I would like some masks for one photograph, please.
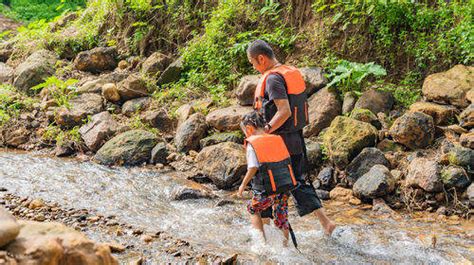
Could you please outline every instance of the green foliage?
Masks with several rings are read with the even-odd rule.
[[[40,90],[46,88],[48,89],[48,93],[53,97],[58,106],[64,106],[68,108],[70,107],[69,100],[76,95],[76,88],[74,85],[80,80],[73,79],[69,79],[65,81],[61,80],[54,76],[47,78],[44,82],[35,86],[30,89],[35,90]]]
[[[160,131],[156,128],[151,127],[149,124],[143,122],[141,118],[140,117],[139,112],[138,112],[132,116],[129,120],[128,122],[128,126],[132,129],[139,129],[148,131],[156,135],[159,135]]]
[[[75,10],[85,7],[86,3],[86,0],[11,0],[9,9],[7,6],[1,5],[0,8],[0,12],[12,18],[19,20],[32,21],[41,19],[50,20],[58,16],[64,12]]]
[[[421,90],[418,86],[414,85],[405,85],[401,84],[397,85],[393,84],[384,84],[384,85],[379,88],[379,89],[383,91],[387,91],[392,93],[395,99],[396,103],[406,108],[407,108],[421,98]]]
[[[46,127],[44,132],[42,135],[42,139],[46,141],[55,143],[59,146],[65,143],[70,142],[79,143],[83,141],[79,132],[79,128],[80,127],[76,126],[69,130],[62,130],[60,127],[53,124],[51,124]]]
[[[327,87],[337,86],[343,94],[348,91],[361,92],[363,83],[364,80],[371,75],[375,77],[379,77],[384,76],[387,74],[385,69],[379,65],[372,62],[364,64],[354,62],[350,62],[346,60],[341,60],[335,68],[330,70],[330,74],[327,76],[330,81],[327,85]]]
[[[0,84],[0,126],[2,126],[7,122],[13,117],[17,116],[22,110],[28,110],[32,109],[33,105],[37,100],[27,97],[16,91],[14,87],[10,85],[4,84]]]

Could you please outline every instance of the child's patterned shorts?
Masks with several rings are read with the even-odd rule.
[[[288,230],[289,226],[288,217],[288,194],[284,193],[280,194],[267,196],[267,195],[257,191],[253,191],[253,195],[252,200],[250,200],[248,204],[247,209],[250,214],[254,214],[259,213],[268,208],[271,207],[273,208],[273,212],[274,222],[277,227],[281,229]]]

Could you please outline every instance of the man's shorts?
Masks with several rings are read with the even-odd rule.
[[[318,197],[312,184],[305,181],[303,177],[304,165],[305,161],[304,154],[300,154],[296,155],[291,155],[291,162],[293,169],[296,178],[300,183],[299,187],[291,192],[293,196],[295,202],[295,206],[300,217],[308,214],[322,207],[321,201]],[[263,218],[272,218],[272,213],[271,209],[269,210],[262,211],[261,216]]]
[[[279,229],[289,230],[288,213],[288,199],[289,195],[285,193],[274,195],[268,196],[263,192],[253,191],[253,196],[251,201],[249,201],[247,208],[248,212],[251,214],[261,213],[263,211],[269,210],[271,213],[273,208],[274,223]]]

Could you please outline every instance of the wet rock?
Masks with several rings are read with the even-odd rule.
[[[8,65],[4,63],[0,62],[0,83],[10,83],[13,81],[14,73],[14,69]]]
[[[78,125],[82,124],[84,119],[86,119],[88,115],[93,115],[100,112],[104,110],[103,100],[100,95],[89,93],[85,93],[87,94],[82,94],[77,97],[70,100],[69,102],[71,107],[69,109],[65,107],[61,107],[57,112],[55,116],[55,120],[58,125],[65,128],[71,128]]]
[[[207,129],[207,125],[204,115],[197,113],[190,116],[188,120],[187,120],[178,127],[174,141],[177,149],[180,152],[187,152],[191,150],[198,150],[199,146],[199,141],[206,136]]]
[[[141,115],[141,120],[147,124],[154,128],[156,128],[163,132],[165,132],[172,131],[175,127],[174,122],[169,116],[165,110],[148,110]]]
[[[347,202],[352,199],[353,199],[353,193],[351,189],[348,189],[340,187],[336,187],[330,191],[330,197],[332,200],[339,201]]]
[[[203,148],[209,146],[214,145],[225,142],[232,142],[240,144],[244,143],[243,142],[243,137],[240,133],[236,132],[224,132],[222,133],[216,133],[209,136],[200,140],[200,144],[201,148]]]
[[[371,89],[364,92],[359,98],[356,103],[354,108],[362,109],[366,109],[370,110],[374,114],[381,112],[388,114],[392,108],[395,101],[393,95],[389,92],[380,91]]]
[[[120,98],[125,101],[136,98],[149,96],[149,94],[147,86],[145,81],[140,77],[136,75],[133,74],[128,76],[125,80],[124,80],[117,84],[118,92],[120,94]]]
[[[405,149],[403,145],[399,144],[392,140],[386,139],[384,139],[377,144],[377,149],[381,150],[383,152],[400,152],[404,150]]]
[[[474,183],[471,183],[469,187],[467,188],[466,192],[469,202],[472,208],[473,205],[474,207]]]
[[[306,147],[307,151],[309,171],[317,168],[321,165],[322,161],[322,157],[323,157],[320,144],[316,142],[306,139],[305,140]]]
[[[395,181],[389,170],[386,166],[382,165],[374,165],[370,170],[359,178],[355,183],[353,187],[353,191],[356,196],[360,198],[370,198],[372,199],[384,196],[394,191],[395,185]]]
[[[373,200],[373,205],[372,210],[377,213],[379,214],[383,214],[396,215],[396,212],[390,208],[383,199],[379,198]]]
[[[349,163],[363,148],[373,146],[376,144],[377,136],[377,130],[372,125],[346,117],[338,116],[333,121],[327,131],[324,133],[323,140],[331,158],[333,160],[337,167],[343,168],[349,164]]]
[[[457,145],[456,145],[449,151],[448,155],[449,163],[452,165],[457,165],[466,168],[472,168],[472,165],[474,165],[474,150],[469,148],[467,148]]]
[[[304,129],[304,137],[316,136],[325,128],[329,126],[333,120],[337,116],[341,114],[341,103],[338,98],[337,93],[327,88],[325,88],[320,90],[313,95],[308,99],[308,107],[309,123]]]
[[[411,149],[423,148],[429,145],[433,141],[434,137],[435,130],[434,125],[433,118],[430,116],[420,112],[408,112],[396,120],[391,127],[389,133],[393,138],[397,142],[402,144]]]
[[[474,81],[474,67],[461,65],[457,65],[447,71],[430,75],[425,78],[422,89],[423,96],[426,100],[463,107],[467,105],[466,93],[472,88]]]
[[[111,243],[106,243],[106,245],[111,249],[109,250],[113,253],[121,253],[125,251],[126,249],[126,247],[118,243],[114,242],[109,242]]]
[[[366,109],[359,109],[357,108],[352,110],[350,117],[354,119],[368,123],[374,126],[375,128],[380,129],[382,128],[382,125],[375,114],[373,114],[370,110]]]
[[[363,175],[367,173],[373,166],[378,164],[383,165],[387,167],[391,166],[389,162],[381,151],[376,148],[371,147],[369,148],[364,148],[351,162],[346,169],[348,182],[352,185]]]
[[[473,132],[465,133],[461,135],[459,139],[461,146],[472,149],[474,149],[474,130]]]
[[[344,96],[342,108],[342,114],[350,113],[354,108],[357,98],[356,94],[352,92],[347,92]]]
[[[206,122],[212,127],[220,131],[234,131],[240,129],[240,123],[243,117],[248,113],[252,111],[252,107],[234,106],[216,110],[209,113],[206,117]]]
[[[93,73],[98,73],[109,70],[114,70],[117,66],[117,59],[116,61],[117,54],[117,50],[112,47],[98,47],[91,50],[87,51],[80,52],[76,57],[74,61],[74,65],[76,69]]]
[[[259,80],[259,76],[257,75],[249,75],[242,77],[242,78],[235,93],[236,93],[237,99],[239,100],[239,104],[243,106],[251,106],[253,103],[254,99],[254,95],[257,84]]]
[[[330,198],[330,192],[326,190],[317,189],[316,191],[315,191],[318,198],[322,200],[329,200]]]
[[[318,173],[317,180],[319,180],[320,186],[321,189],[326,190],[330,190],[335,186],[336,182],[333,176],[334,170],[332,167],[325,167]]]
[[[16,221],[14,217],[5,209],[1,206],[0,207],[0,248],[2,248],[6,245],[14,240],[18,235],[20,231],[20,226]]]
[[[122,107],[122,114],[126,115],[126,116],[130,117],[137,112],[147,109],[151,102],[151,98],[149,97],[139,97],[141,98],[137,98],[129,100],[124,103]]]
[[[196,168],[202,170],[203,175],[207,175],[215,185],[220,189],[229,189],[239,183],[246,171],[246,158],[243,146],[235,143],[226,142],[204,148],[196,158]]]
[[[223,200],[219,200],[216,204],[215,207],[222,207],[226,205],[231,205],[235,204],[235,202],[231,200],[221,199]]]
[[[118,264],[117,260],[111,255],[109,247],[107,245],[95,243],[80,233],[59,223],[40,223],[28,221],[20,221],[21,228],[20,233],[15,241],[8,245],[6,250],[14,256],[18,264],[70,264],[99,265]]]
[[[179,80],[181,76],[181,72],[183,71],[183,62],[182,58],[179,58],[168,66],[163,72],[158,79],[157,84],[160,85],[178,81]]]
[[[436,161],[421,157],[417,157],[412,160],[408,167],[407,172],[406,181],[406,185],[412,187],[419,187],[428,192],[437,192],[441,191],[443,187],[440,176],[440,170],[439,166]]]
[[[466,172],[462,167],[454,166],[449,166],[447,167],[442,169],[441,172],[441,179],[444,185],[448,188],[454,187],[458,189],[462,189],[467,187],[471,182]]]
[[[57,60],[56,54],[46,50],[40,50],[35,52],[31,55],[15,69],[14,76],[14,80],[13,84],[18,90],[26,93],[32,95],[36,93],[36,91],[30,89],[30,88],[44,82],[44,79],[53,75],[55,70],[54,67]]]
[[[193,114],[195,113],[195,110],[191,104],[187,104],[180,106],[176,111],[176,115],[178,119],[178,127],[185,121]]]
[[[464,127],[465,128],[473,128],[474,126],[474,103],[472,104],[470,104],[466,109],[462,111],[459,117],[460,121],[460,126]]]
[[[421,112],[426,114],[432,117],[434,121],[435,125],[443,125],[452,124],[456,119],[455,115],[457,114],[457,110],[455,107],[446,105],[440,105],[435,103],[427,102],[417,102],[410,106],[410,112]]]
[[[158,75],[165,70],[168,65],[169,65],[170,61],[169,57],[159,52],[156,52],[151,55],[143,62],[142,67],[142,72],[152,77],[154,77]]]
[[[161,142],[162,143],[159,143],[153,148],[151,152],[151,156],[150,163],[153,164],[158,164],[158,163],[162,164],[166,164],[167,162],[167,158],[169,154],[168,150],[165,143]]]
[[[171,196],[173,201],[174,200],[179,201],[183,200],[200,199],[210,199],[215,197],[213,193],[208,189],[207,189],[203,186],[196,184],[195,187],[183,187],[181,186],[174,189]]]
[[[305,81],[306,88],[306,92],[309,96],[313,94],[317,91],[325,86],[328,82],[327,78],[324,75],[322,68],[316,67],[304,67],[299,69]]]
[[[90,122],[82,126],[79,130],[79,132],[87,147],[92,151],[96,151],[108,140],[112,137],[118,132],[123,130],[122,126],[119,125],[107,111],[105,111],[92,116]]]
[[[155,135],[147,131],[141,130],[132,130],[119,134],[104,144],[97,152],[95,158],[99,163],[107,165],[117,164],[130,165],[137,165],[149,161],[151,157],[151,151],[157,142]]]
[[[112,83],[106,83],[101,87],[102,93],[102,95],[107,101],[115,103],[119,102],[121,98],[120,99],[120,95],[116,85]]]

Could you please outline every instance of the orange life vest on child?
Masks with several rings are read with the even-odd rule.
[[[302,75],[299,70],[295,67],[284,65],[279,66],[265,72],[260,79],[255,91],[254,98],[254,109],[255,109],[263,114],[267,122],[271,120],[277,111],[275,104],[270,104],[273,102],[265,98],[265,92],[266,80],[269,75],[273,73],[276,73],[283,77],[286,85],[287,93],[292,115],[282,126],[275,131],[277,133],[286,133],[299,131],[308,124],[309,117],[308,116],[308,110],[307,95],[305,91],[305,82]]]
[[[246,144],[250,144],[253,148],[260,166],[256,175],[252,181],[252,189],[263,191],[266,191],[268,195],[277,194],[289,191],[295,189],[298,184],[295,178],[291,164],[290,155],[281,136],[270,134],[263,134],[261,135],[255,135],[251,136],[246,139]]]

